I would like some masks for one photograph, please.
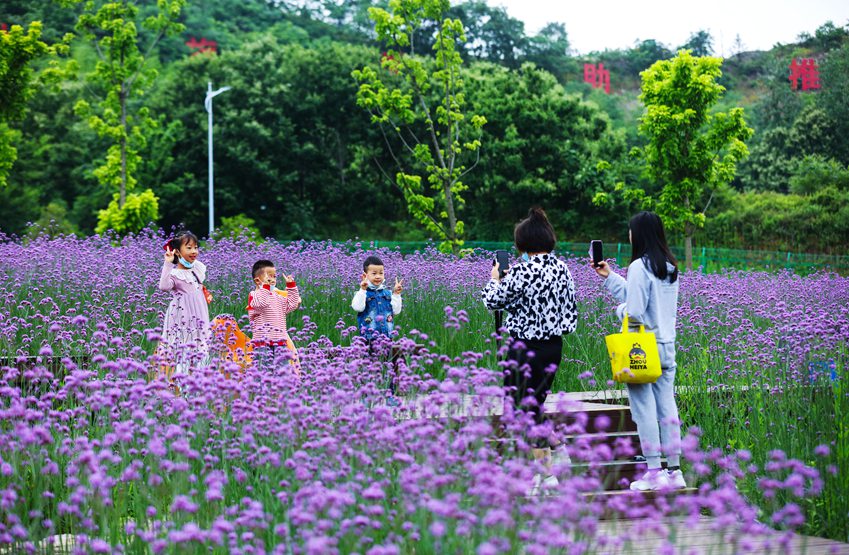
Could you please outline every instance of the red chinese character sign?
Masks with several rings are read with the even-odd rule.
[[[592,64],[584,64],[584,82],[591,84],[593,88],[603,88],[606,94],[610,94],[610,74],[608,70],[604,69],[603,63],[599,63],[597,67]]]
[[[801,91],[820,89],[819,74],[816,62],[813,58],[799,59],[794,58],[789,66],[790,70],[790,74],[789,78],[792,90],[798,90],[799,86],[799,80],[801,80]]]
[[[199,42],[196,38],[193,37],[185,43],[192,51],[193,49],[192,56],[202,52],[208,52],[217,53],[217,42],[201,38]]]

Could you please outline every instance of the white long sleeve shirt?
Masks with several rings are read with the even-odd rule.
[[[363,312],[366,307],[366,290],[360,288],[354,295],[351,305],[356,312]],[[393,314],[396,315],[400,313],[402,309],[402,299],[400,294],[392,293],[391,298],[391,305],[393,310]]]

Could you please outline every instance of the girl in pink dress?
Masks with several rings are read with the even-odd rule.
[[[192,366],[208,361],[210,337],[210,322],[206,294],[203,284],[206,278],[206,266],[198,260],[198,238],[190,231],[181,231],[165,245],[164,263],[158,289],[172,292],[172,299],[165,313],[162,337],[157,353],[164,359],[166,376],[170,378],[172,374],[186,374]]]

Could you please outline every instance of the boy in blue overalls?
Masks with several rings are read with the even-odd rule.
[[[383,262],[377,256],[369,256],[364,260],[360,288],[354,296],[351,305],[357,313],[357,326],[362,336],[368,341],[371,353],[372,343],[380,337],[391,339],[393,335],[394,325],[394,317],[401,312],[402,306],[401,294],[403,281],[396,278],[394,286],[391,291],[386,287]],[[398,355],[393,348],[392,361],[394,367]],[[394,395],[394,378],[390,383],[390,389]]]

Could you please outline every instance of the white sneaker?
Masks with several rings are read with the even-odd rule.
[[[558,480],[554,475],[549,475],[543,479],[542,474],[535,474],[530,488],[527,493],[528,496],[536,496],[548,493],[552,490],[556,489],[559,484]]]
[[[670,487],[674,489],[685,489],[687,485],[682,472],[680,469],[670,472],[667,469],[668,480],[669,478]]]
[[[637,491],[655,491],[672,488],[669,477],[665,469],[657,469],[655,470],[650,470],[644,474],[642,478],[630,483],[630,490]]]

